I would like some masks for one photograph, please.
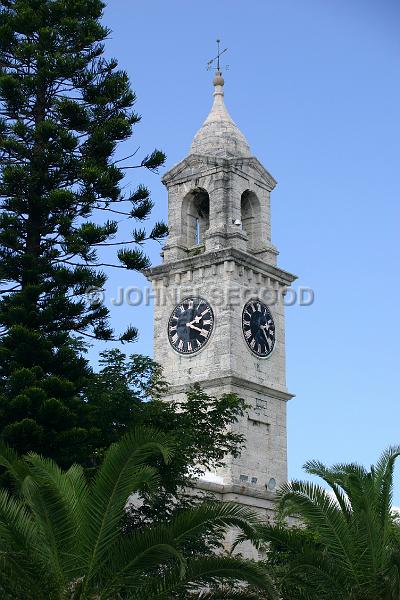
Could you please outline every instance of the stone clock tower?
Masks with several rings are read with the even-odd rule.
[[[276,184],[275,180],[251,152],[248,142],[230,117],[224,103],[224,80],[218,70],[214,79],[214,99],[211,111],[193,140],[188,156],[164,175],[163,181],[168,191],[168,213],[169,235],[163,251],[163,263],[146,272],[155,293],[155,360],[163,366],[166,379],[170,382],[170,397],[181,397],[190,384],[199,383],[208,394],[219,396],[226,392],[233,392],[244,398],[249,407],[247,414],[235,427],[246,438],[246,447],[238,458],[228,458],[225,468],[206,475],[197,487],[214,491],[220,499],[236,501],[271,511],[275,489],[287,478],[286,424],[286,403],[292,396],[285,386],[285,333],[283,297],[296,277],[276,266],[278,251],[271,243],[270,218],[270,194]]]

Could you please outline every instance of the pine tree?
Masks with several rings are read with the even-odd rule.
[[[117,60],[104,57],[104,43],[110,32],[101,22],[104,3],[99,0],[0,0],[0,332],[0,430],[4,439],[22,453],[33,450],[55,458],[62,465],[81,460],[90,445],[95,446],[98,430],[90,426],[82,393],[90,371],[82,352],[85,337],[101,340],[133,340],[137,334],[133,326],[117,337],[109,326],[107,309],[102,302],[88,302],[86,290],[103,288],[107,278],[102,268],[111,266],[140,270],[150,265],[141,245],[148,239],[161,239],[166,233],[166,225],[157,223],[149,234],[142,228],[134,229],[129,240],[120,242],[116,238],[120,216],[143,222],[153,207],[147,188],[141,185],[127,196],[121,192],[125,169],[141,167],[154,171],[166,160],[164,154],[156,149],[136,165],[114,158],[118,143],[128,139],[140,117],[133,111],[135,99],[127,74],[118,68]],[[116,260],[103,264],[98,255],[99,247],[116,246]]]

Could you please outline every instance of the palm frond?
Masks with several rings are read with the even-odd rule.
[[[203,504],[181,512],[171,521],[171,533],[176,540],[182,542],[186,539],[194,536],[199,530],[203,530],[208,527],[212,530],[219,528],[235,527],[241,530],[246,534],[254,537],[255,527],[260,524],[260,519],[253,509],[228,502],[205,502]]]
[[[60,540],[51,518],[52,507],[48,505],[45,492],[31,476],[25,478],[22,487],[22,492],[39,531],[41,543],[36,549],[37,556],[47,567],[47,573],[54,580],[56,586],[62,587],[64,581],[62,559],[60,555]]]
[[[324,488],[309,482],[293,481],[282,486],[278,493],[279,502],[282,507],[288,502],[308,525],[318,533],[322,544],[326,545],[334,554],[337,560],[341,562],[345,568],[352,572],[354,579],[358,577],[353,562],[354,553],[352,536],[340,508],[335,501]]]
[[[37,598],[41,598],[39,590],[43,589],[47,564],[42,553],[37,550],[45,543],[35,520],[26,506],[21,500],[12,497],[4,490],[0,490],[0,579],[3,586],[16,587],[21,590],[25,590],[26,598],[35,589],[37,593]]]
[[[211,532],[218,532],[222,539],[228,527],[235,527],[254,535],[255,527],[260,521],[256,514],[248,508],[229,503],[207,502],[193,508],[183,511],[176,516],[170,524],[154,526],[145,531],[139,532],[119,541],[118,548],[113,549],[113,559],[111,570],[113,574],[107,586],[107,590],[115,589],[120,585],[130,585],[141,570],[145,572],[154,568],[153,560],[159,561],[174,560],[179,564],[182,570],[183,564],[179,549],[186,540],[197,537],[202,531],[206,535]]]
[[[304,468],[307,473],[320,477],[323,480],[328,484],[334,493],[337,501],[341,509],[343,514],[347,520],[351,519],[351,505],[347,496],[335,478],[335,474],[320,461],[312,460],[305,463]]]
[[[0,466],[4,467],[13,480],[16,492],[19,492],[21,486],[23,481],[28,474],[28,470],[25,461],[20,457],[16,451],[8,446],[4,442],[0,441]]]
[[[70,578],[81,572],[82,557],[77,540],[83,517],[82,508],[87,500],[89,492],[82,468],[76,465],[64,472],[51,460],[35,454],[31,454],[26,457],[30,475],[24,484],[25,496],[28,500],[31,510],[42,530],[44,536],[51,547],[53,560],[57,560],[59,577],[63,584]]]
[[[240,585],[247,584],[255,587],[262,592],[264,600],[278,600],[279,596],[272,580],[265,569],[261,564],[235,557],[223,557],[213,556],[211,557],[189,559],[186,564],[186,569],[184,575],[176,568],[171,569],[162,576],[149,580],[145,586],[132,596],[132,600],[139,600],[145,598],[149,600],[160,600],[169,598],[172,592],[184,593],[188,599],[197,594],[205,593],[204,590],[209,586],[219,585],[223,582],[240,582]]]
[[[183,557],[179,551],[168,527],[163,525],[156,525],[126,536],[121,536],[115,545],[110,550],[111,558],[107,569],[104,573],[104,588],[99,598],[107,598],[114,595],[122,588],[135,588],[142,577],[147,578],[154,572],[160,570],[160,565],[167,564],[172,562],[178,564],[181,570],[185,567]]]
[[[344,600],[399,600],[400,584],[400,529],[392,512],[393,471],[396,459],[400,454],[400,447],[391,447],[383,453],[377,464],[369,470],[355,463],[341,464],[327,467],[318,461],[309,461],[305,466],[307,472],[320,477],[327,483],[333,493],[311,483],[294,482],[283,485],[278,494],[282,515],[296,514],[315,537],[302,541],[295,530],[288,531],[283,527],[268,527],[259,529],[260,541],[269,541],[278,553],[274,558],[274,553],[266,557],[282,585],[282,596],[298,600],[336,600],[340,597]]]
[[[108,557],[109,549],[120,535],[120,521],[127,501],[132,492],[153,486],[157,478],[157,471],[145,463],[155,456],[161,455],[164,461],[168,461],[171,455],[173,444],[169,437],[157,431],[141,427],[133,430],[118,442],[110,447],[98,472],[91,488],[91,495],[85,506],[86,516],[82,532],[85,558],[84,562],[87,573],[86,587],[90,585],[90,580],[100,573]]]
[[[386,529],[388,525],[388,514],[390,514],[392,507],[392,499],[393,485],[394,469],[396,460],[400,455],[400,446],[391,446],[383,452],[374,469],[374,475],[376,490],[378,501],[378,511],[382,526]]]
[[[219,589],[219,590],[200,592],[201,593],[194,596],[188,596],[186,600],[191,600],[192,597],[195,600],[261,600],[265,599],[265,595],[261,595],[259,592],[253,591],[249,589],[235,590],[223,589]]]
[[[185,577],[188,581],[187,590],[193,589],[198,590],[202,589],[205,584],[215,584],[224,580],[242,582],[255,586],[261,591],[262,590],[268,599],[278,599],[278,593],[272,579],[262,564],[232,556],[226,557],[221,557],[215,556],[188,560]]]

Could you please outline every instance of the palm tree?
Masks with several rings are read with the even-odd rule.
[[[282,516],[297,516],[302,524],[298,527],[287,527],[283,521],[274,526],[261,527],[258,541],[269,542],[270,548],[268,564],[275,568],[283,598],[293,600],[400,600],[400,529],[392,506],[393,474],[395,462],[400,453],[400,447],[392,447],[385,451],[375,466],[368,471],[363,467],[356,464],[341,464],[328,468],[318,461],[310,461],[304,466],[307,473],[320,477],[330,489],[308,482],[293,481],[282,486],[278,496]]]
[[[81,467],[76,464],[64,472],[51,460],[32,453],[21,459],[8,447],[0,447],[0,463],[14,480],[15,493],[0,489],[0,595],[5,600],[145,600],[172,598],[175,593],[199,596],[218,581],[237,580],[265,591],[268,598],[277,598],[270,579],[261,565],[230,556],[187,557],[184,552],[185,543],[202,532],[218,531],[223,535],[227,527],[236,527],[252,536],[257,520],[251,510],[231,504],[208,503],[180,513],[168,524],[157,524],[123,535],[122,525],[126,504],[132,492],[157,491],[158,473],[148,462],[157,455],[169,462],[173,452],[173,441],[165,435],[149,429],[138,428],[110,447],[95,477],[88,482]]]

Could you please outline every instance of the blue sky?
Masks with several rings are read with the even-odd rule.
[[[400,5],[393,0],[235,0],[128,2],[124,0],[112,0],[105,13],[105,21],[113,32],[106,48],[129,74],[138,97],[137,110],[143,117],[130,142],[120,151],[123,156],[140,146],[139,154],[160,146],[168,156],[166,169],[186,156],[192,137],[208,113],[211,104],[212,76],[204,66],[215,53],[215,38],[219,37],[228,48],[225,97],[230,113],[248,139],[253,152],[279,182],[272,196],[272,237],[280,251],[279,266],[299,275],[298,285],[311,286],[316,293],[313,306],[287,308],[287,365],[288,387],[297,397],[288,406],[289,477],[302,478],[302,463],[313,457],[329,463],[353,459],[370,465],[387,445],[400,443],[399,371],[400,309],[399,261],[400,189],[399,175],[400,141]],[[113,307],[112,324],[121,330],[128,322],[140,327],[140,341],[125,350],[152,354],[152,307]],[[143,182],[151,188],[156,207],[153,219],[166,219],[167,195],[158,175],[129,170],[127,187]],[[142,276],[117,270],[109,276],[107,299],[116,295],[118,286],[144,285]],[[153,262],[158,264],[160,248],[156,244],[149,248]],[[90,352],[94,361],[99,345]],[[400,491],[394,499],[400,504]]]

